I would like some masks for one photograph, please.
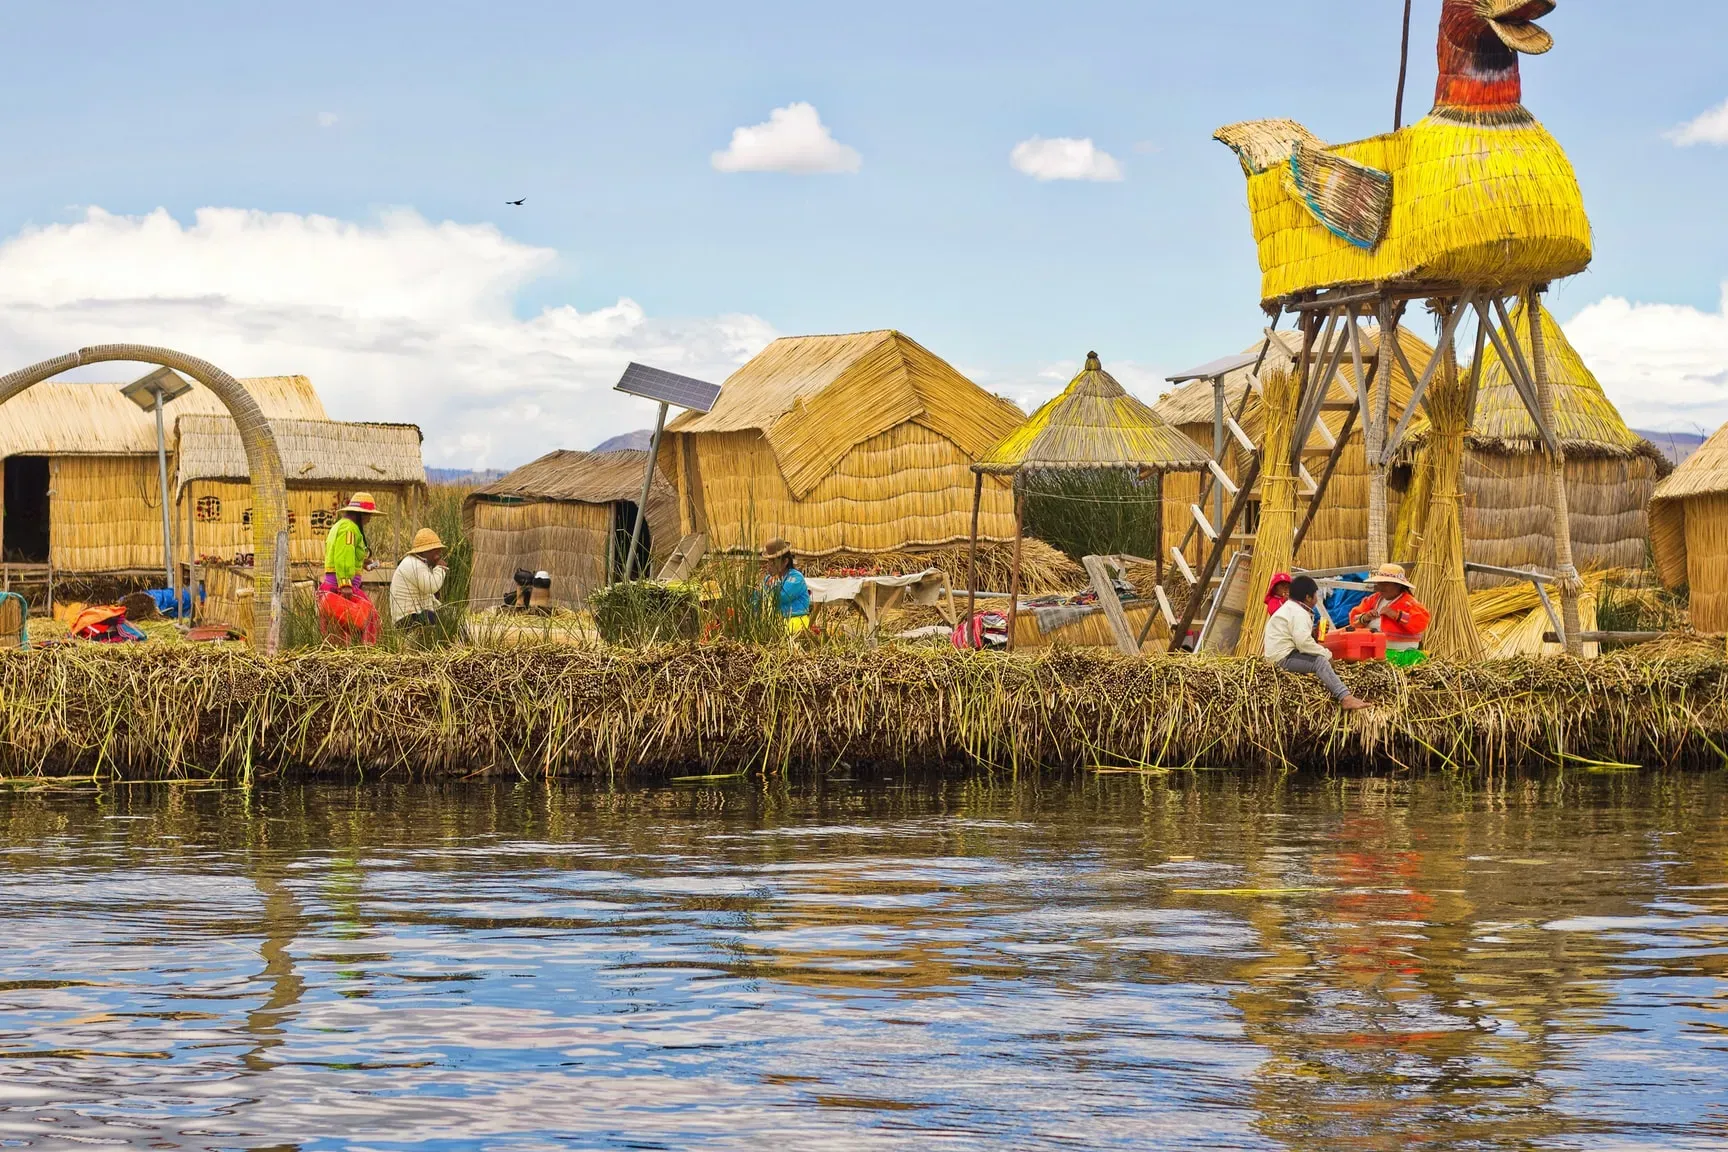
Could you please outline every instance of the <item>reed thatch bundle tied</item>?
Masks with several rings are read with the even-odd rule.
[[[1280,369],[1267,372],[1262,379],[1263,434],[1260,523],[1254,542],[1249,580],[1250,608],[1244,618],[1236,652],[1243,656],[1257,656],[1261,654],[1266,618],[1265,613],[1253,609],[1253,598],[1262,594],[1276,574],[1289,571],[1292,565],[1296,524],[1296,478],[1291,456],[1301,387],[1298,376],[1287,370]]]
[[[734,773],[753,768],[829,768],[835,763],[1014,768],[1124,766],[1374,768],[1401,766],[1484,771],[1565,767],[1568,756],[1659,765],[1721,766],[1728,741],[1728,665],[1719,653],[1646,660],[1633,651],[1591,661],[1515,660],[1462,666],[1436,661],[1401,674],[1384,664],[1340,667],[1351,688],[1381,707],[1343,721],[1313,678],[1288,676],[1256,659],[1132,658],[1060,649],[1024,656],[897,648],[800,653],[778,646],[721,644],[632,651],[614,648],[451,649],[409,654],[325,649],[273,659],[193,647],[0,654],[0,766],[9,774],[78,772],[166,778],[313,772],[419,775],[616,773],[652,777],[688,770]]]
[[[1421,514],[1420,542],[1413,580],[1417,597],[1431,611],[1431,622],[1423,644],[1426,650],[1441,657],[1464,660],[1480,658],[1481,641],[1471,617],[1470,600],[1465,574],[1460,474],[1469,414],[1468,385],[1459,372],[1452,346],[1441,349],[1442,367],[1427,396],[1433,432],[1424,450],[1424,482],[1427,507]]]

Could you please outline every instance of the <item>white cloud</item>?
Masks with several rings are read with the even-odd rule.
[[[1090,138],[1044,138],[1035,136],[1017,144],[1011,152],[1010,161],[1014,169],[1042,181],[1061,180],[1120,181],[1125,177],[1120,162],[1109,154],[1097,148]]]
[[[861,156],[856,150],[835,140],[831,132],[821,121],[817,110],[808,102],[796,102],[786,107],[773,109],[766,123],[734,129],[729,148],[711,154],[712,167],[722,172],[851,173],[861,169]]]
[[[493,226],[429,222],[410,210],[393,210],[368,223],[227,208],[202,208],[188,226],[161,211],[128,218],[91,208],[75,223],[25,230],[0,244],[0,360],[13,368],[90,344],[123,341],[165,345],[207,359],[235,375],[307,374],[336,419],[408,421],[422,425],[429,466],[511,466],[555,447],[585,447],[651,421],[646,404],[610,391],[631,358],[711,380],[721,379],[775,335],[766,321],[745,314],[676,320],[650,317],[628,297],[588,313],[560,305],[520,319],[513,309],[524,286],[556,267],[556,253],[510,239]],[[83,370],[85,379],[124,379],[125,369],[110,365]]]
[[[320,128],[328,128],[332,127],[339,122],[340,118],[338,114],[333,112],[325,111],[317,114],[316,120]]]
[[[1568,336],[1628,422],[1633,426],[1669,430],[1714,430],[1728,420],[1728,284],[1724,282],[1722,302],[1714,313],[1682,305],[1635,303],[1613,296],[1584,308],[1565,327]]]
[[[1666,134],[1667,138],[1677,145],[1686,146],[1705,144],[1728,146],[1728,99],[1721,104],[1701,114],[1693,120],[1677,127]]]

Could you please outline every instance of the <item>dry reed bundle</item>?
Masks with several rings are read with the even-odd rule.
[[[1454,350],[1450,345],[1442,350],[1442,370],[1429,391],[1428,408],[1433,430],[1423,453],[1426,462],[1428,491],[1413,581],[1417,597],[1431,611],[1431,622],[1423,642],[1425,650],[1447,659],[1469,660],[1481,657],[1481,641],[1472,619],[1464,566],[1460,471],[1468,422],[1468,388],[1458,372]]]
[[[1565,755],[1666,766],[1721,766],[1728,743],[1728,665],[1719,654],[1652,660],[1615,652],[1590,662],[1520,659],[1462,665],[1436,660],[1402,673],[1380,663],[1339,668],[1352,689],[1382,707],[1343,720],[1313,678],[1287,676],[1256,659],[1172,657],[1141,659],[1060,648],[1019,656],[897,646],[841,651],[721,643],[632,650],[601,648],[452,649],[410,654],[325,649],[274,658],[188,646],[0,653],[0,771],[23,774],[254,779],[259,775],[319,772],[413,775],[665,775],[685,771],[828,769],[837,761],[947,768],[1228,766],[1380,771],[1387,765],[1471,772],[1564,768]]]
[[[1296,480],[1291,458],[1301,384],[1296,374],[1280,368],[1262,376],[1263,425],[1260,523],[1254,541],[1249,581],[1251,607],[1244,617],[1237,648],[1238,656],[1260,656],[1267,615],[1251,608],[1255,598],[1262,594],[1276,574],[1289,571],[1292,564],[1296,523]]]
[[[800,568],[806,575],[821,576],[843,571],[885,575],[913,573],[936,567],[948,575],[952,587],[964,588],[968,569],[968,547],[964,543],[940,548],[871,553],[840,552],[822,556],[798,558]],[[1081,565],[1043,541],[1029,535],[1022,542],[1021,591],[1030,594],[1070,591],[1085,587],[1088,579]],[[979,591],[1007,591],[1013,556],[1013,544],[980,542],[978,552]]]

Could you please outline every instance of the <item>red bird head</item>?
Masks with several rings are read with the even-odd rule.
[[[1479,116],[1516,115],[1522,112],[1518,53],[1539,54],[1548,51],[1554,42],[1550,34],[1534,22],[1555,9],[1556,0],[1444,0],[1438,44],[1439,75],[1434,109]]]

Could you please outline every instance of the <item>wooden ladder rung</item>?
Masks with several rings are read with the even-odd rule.
[[[1166,593],[1162,585],[1155,585],[1153,591],[1158,604],[1160,613],[1169,627],[1174,628],[1179,622]]]
[[[1297,467],[1297,476],[1306,487],[1299,494],[1311,497],[1318,494],[1319,488],[1317,483],[1305,466],[1299,463]]]
[[[1226,415],[1225,420],[1225,426],[1244,451],[1251,454],[1259,451],[1257,447],[1233,417]]]
[[[1234,499],[1239,491],[1238,487],[1228,474],[1216,460],[1208,460],[1208,468],[1218,483]]]
[[[1184,577],[1187,583],[1192,586],[1198,583],[1198,579],[1190,565],[1184,556],[1179,546],[1172,546],[1170,550],[1172,558],[1177,567]]]
[[[1204,536],[1210,541],[1217,542],[1218,534],[1216,530],[1211,524],[1198,504],[1190,504],[1191,514]]]

